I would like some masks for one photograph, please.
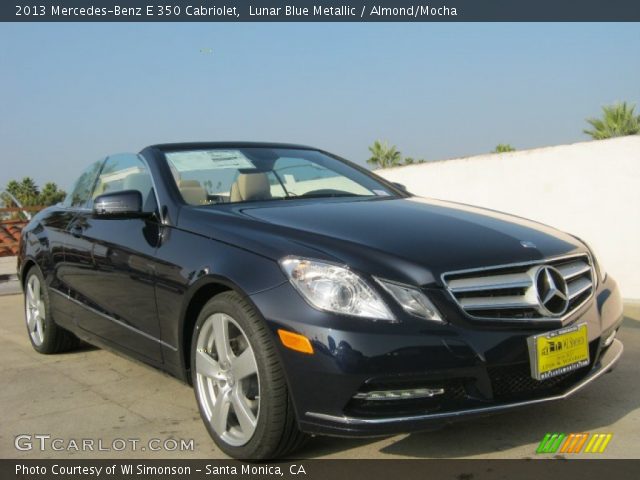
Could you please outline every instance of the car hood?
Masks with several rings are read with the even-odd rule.
[[[374,274],[422,284],[438,283],[440,274],[450,271],[530,261],[586,250],[576,238],[547,226],[503,213],[449,202],[412,197],[400,199],[389,199],[301,201],[265,203],[237,206],[233,215],[252,220],[252,230],[257,233],[265,229],[285,240],[319,251],[353,267]],[[286,252],[280,243],[277,249],[280,255]]]

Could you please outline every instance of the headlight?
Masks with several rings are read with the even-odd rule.
[[[340,314],[383,320],[394,321],[394,317],[378,294],[358,275],[344,267],[324,262],[300,258],[286,257],[279,262],[292,284],[309,304],[315,308]]]
[[[390,293],[393,298],[399,303],[406,312],[414,316],[427,320],[444,322],[438,310],[422,291],[416,288],[387,281],[376,279],[386,291]]]

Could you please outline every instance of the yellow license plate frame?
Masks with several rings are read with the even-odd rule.
[[[587,323],[582,323],[542,334],[532,336],[527,338],[531,368],[531,376],[535,379],[540,381],[570,372],[589,365],[590,359]]]

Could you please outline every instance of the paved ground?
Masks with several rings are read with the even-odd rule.
[[[9,274],[16,274],[17,257],[13,256],[9,256],[7,257],[0,257],[0,275]]]
[[[16,294],[20,292],[20,288],[17,279],[16,270],[17,260],[15,256],[8,257],[0,257],[0,296]]]
[[[0,458],[86,457],[121,458],[223,458],[207,435],[198,414],[192,390],[176,380],[153,369],[105,351],[88,347],[80,351],[56,356],[38,355],[29,345],[22,317],[22,296],[0,296],[0,426]],[[299,454],[304,457],[363,458],[463,458],[515,458],[532,457],[538,443],[546,432],[610,432],[614,435],[603,457],[640,458],[640,384],[637,379],[640,362],[640,307],[627,308],[627,318],[620,337],[625,344],[625,354],[617,369],[572,398],[565,401],[458,424],[436,432],[396,436],[373,440],[351,440],[315,437]],[[19,451],[14,448],[14,438],[21,434],[49,434],[55,438],[80,441],[84,438],[103,439],[103,446],[110,446],[114,439],[140,439],[142,445],[155,438],[194,439],[194,452],[156,452],[127,449],[121,452]]]

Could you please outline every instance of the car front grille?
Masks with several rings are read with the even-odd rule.
[[[462,310],[470,317],[479,319],[520,320],[557,318],[544,313],[541,307],[535,282],[537,270],[544,266],[554,267],[566,281],[569,299],[567,309],[561,316],[565,319],[590,299],[594,290],[594,275],[592,262],[587,253],[565,257],[523,264],[517,264],[446,273],[442,277],[446,287]]]
[[[530,368],[528,364],[517,365],[490,367],[488,371],[493,391],[493,395],[494,399],[502,401],[511,400],[516,400],[520,398],[534,398],[548,395],[558,393],[577,381],[589,367],[586,367],[547,379],[540,381],[531,377]]]

